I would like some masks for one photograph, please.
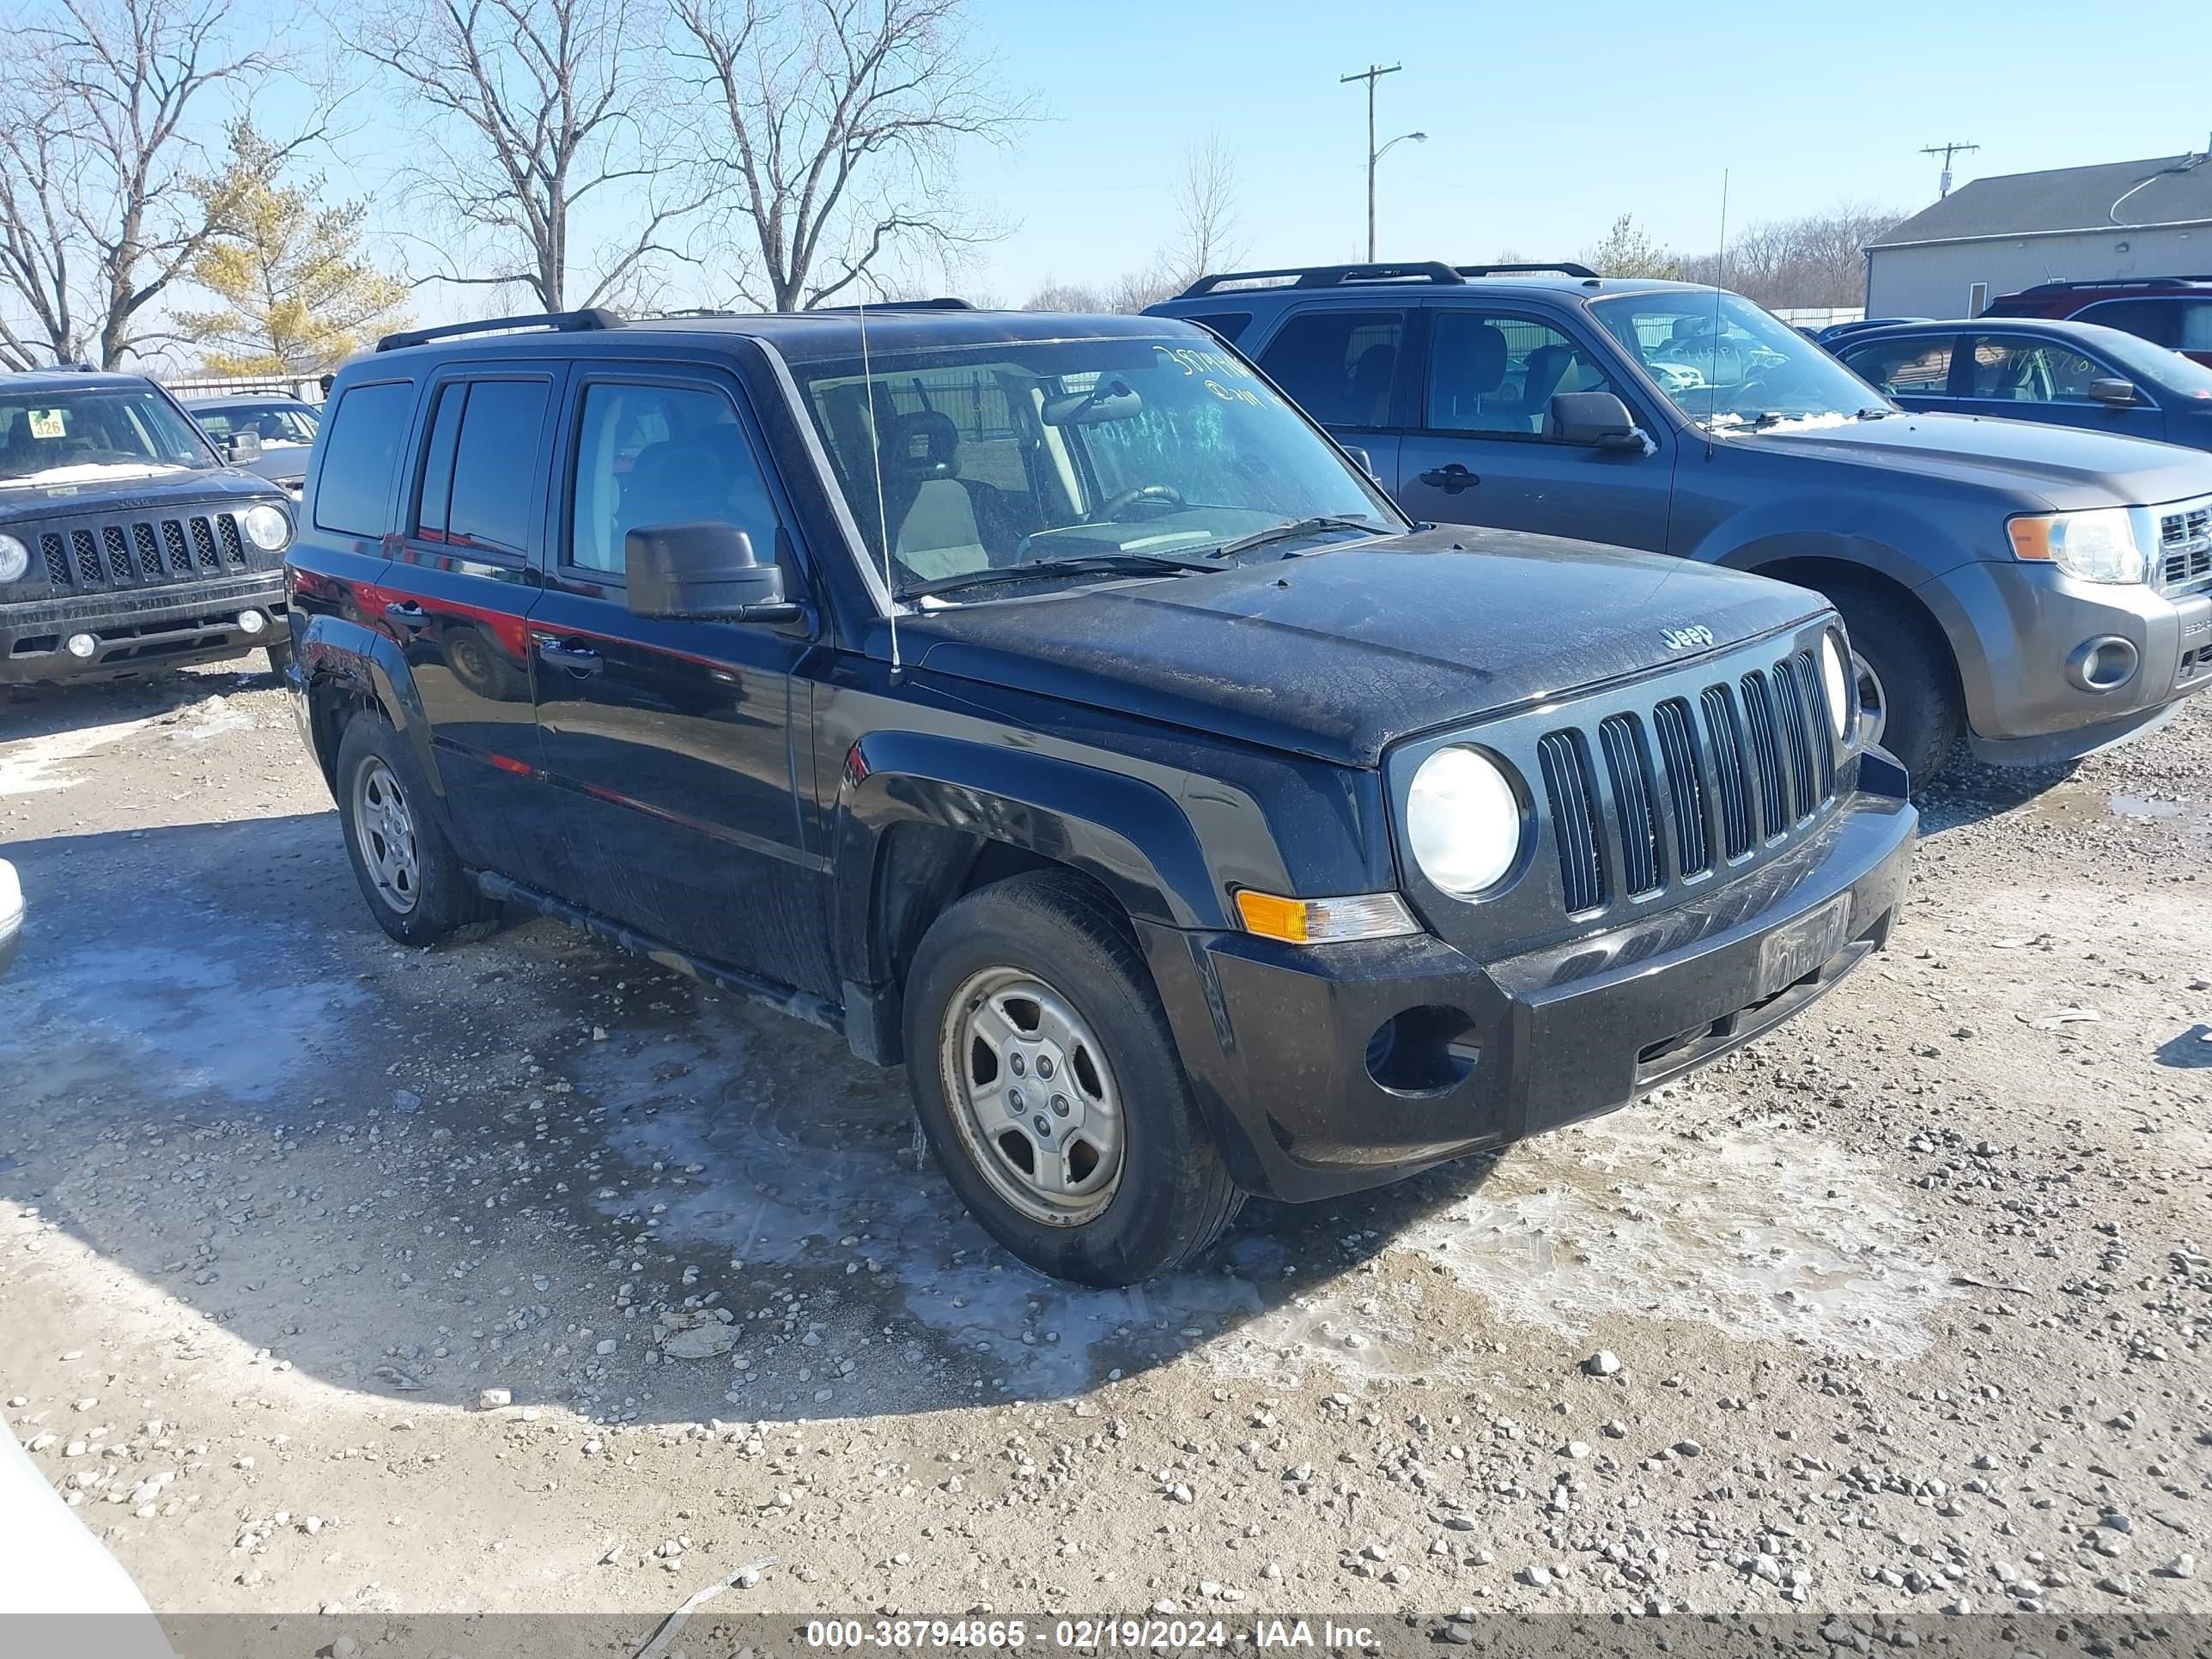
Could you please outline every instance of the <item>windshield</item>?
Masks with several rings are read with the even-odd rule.
[[[1893,406],[1819,346],[1767,312],[1735,295],[1683,289],[1631,294],[1595,301],[1591,308],[1608,331],[1639,360],[1660,389],[1687,419],[1712,431],[1826,423],[1893,412]]]
[[[166,470],[205,468],[219,465],[193,426],[166,398],[151,387],[90,386],[80,389],[15,392],[0,386],[0,486],[139,476]]]
[[[1097,338],[1036,344],[989,342],[873,358],[866,380],[859,358],[794,365],[807,403],[872,556],[881,564],[887,536],[895,592],[1052,562],[1089,560],[1193,560],[1278,527],[1297,526],[1265,542],[1278,553],[1333,536],[1407,528],[1387,499],[1239,358],[1198,337]],[[975,587],[978,599],[1009,591],[1004,585]]]
[[[2192,399],[2212,401],[2212,369],[2180,354],[2115,329],[2099,328],[2092,344],[2121,367],[2156,388]]]
[[[205,433],[219,441],[241,431],[255,431],[264,448],[311,446],[316,433],[315,412],[302,404],[272,404],[264,405],[232,406],[216,409],[193,407],[190,411]]]

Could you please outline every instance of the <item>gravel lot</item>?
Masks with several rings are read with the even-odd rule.
[[[2212,697],[2157,736],[2060,777],[1967,771],[1932,799],[1909,909],[1891,951],[1780,1035],[1613,1118],[1334,1207],[1251,1206],[1202,1271],[1125,1294],[1074,1291],[1013,1267],[961,1213],[918,1153],[902,1077],[862,1067],[835,1040],[538,921],[428,955],[390,946],[358,898],[328,798],[267,678],[220,671],[0,702],[0,841],[23,872],[34,933],[0,997],[0,1390],[12,1428],[161,1610],[635,1613],[641,1632],[696,1589],[771,1559],[717,1606],[787,1611],[1419,1610],[2212,1611]]]

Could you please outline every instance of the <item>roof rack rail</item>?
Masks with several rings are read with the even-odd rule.
[[[811,307],[816,310],[830,313],[851,313],[864,309],[871,311],[903,310],[909,311],[946,310],[967,311],[976,309],[970,302],[957,296],[939,296],[922,299],[882,301],[872,302]]]
[[[600,307],[590,307],[573,311],[529,314],[489,319],[399,331],[380,337],[374,349],[378,352],[405,349],[441,338],[540,327],[556,331],[580,331],[614,329],[624,326],[624,319],[614,312]]]
[[[1300,288],[1319,288],[1366,282],[1422,281],[1441,284],[1458,284],[1465,280],[1453,267],[1438,260],[1388,264],[1356,264],[1212,273],[1199,277],[1176,298],[1194,298],[1213,294],[1230,284],[1258,284],[1268,283]]]
[[[1583,264],[1569,261],[1549,262],[1504,263],[1483,265],[1462,265],[1453,268],[1462,276],[1474,277],[1510,274],[1552,272],[1583,279],[1598,278],[1601,274]]]
[[[2212,281],[2212,274],[2173,274],[2152,277],[2117,276],[2090,279],[2061,279],[2038,283],[2019,291],[2054,293],[2081,289],[2115,286],[2160,289],[2175,288]]]

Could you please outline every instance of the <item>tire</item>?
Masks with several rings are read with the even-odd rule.
[[[1123,917],[1095,887],[1071,874],[1048,872],[1021,875],[966,895],[937,919],[920,945],[905,987],[904,1034],[909,1079],[922,1126],[939,1164],[964,1204],[999,1243],[1041,1273],[1094,1286],[1127,1285],[1182,1266],[1218,1238],[1243,1201],[1196,1108],[1155,989]]]
[[[286,681],[288,671],[294,659],[294,649],[290,638],[287,635],[272,639],[264,648],[267,658],[269,671],[281,684]]]
[[[495,915],[495,908],[476,888],[431,809],[431,791],[406,743],[387,723],[373,714],[362,714],[349,721],[341,738],[335,772],[336,795],[349,860],[371,912],[386,933],[398,942],[418,946],[435,944]]]
[[[1829,594],[1846,623],[1854,659],[1854,679],[1862,695],[1861,719],[1878,720],[1880,733],[1872,738],[1905,766],[1915,793],[1940,774],[1965,726],[1962,698],[1948,644],[1931,621],[1908,604],[1878,592],[1845,588]]]

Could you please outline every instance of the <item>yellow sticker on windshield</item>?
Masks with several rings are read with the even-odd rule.
[[[49,410],[31,410],[27,411],[31,435],[36,440],[58,440],[65,436],[64,410],[57,408]]]

